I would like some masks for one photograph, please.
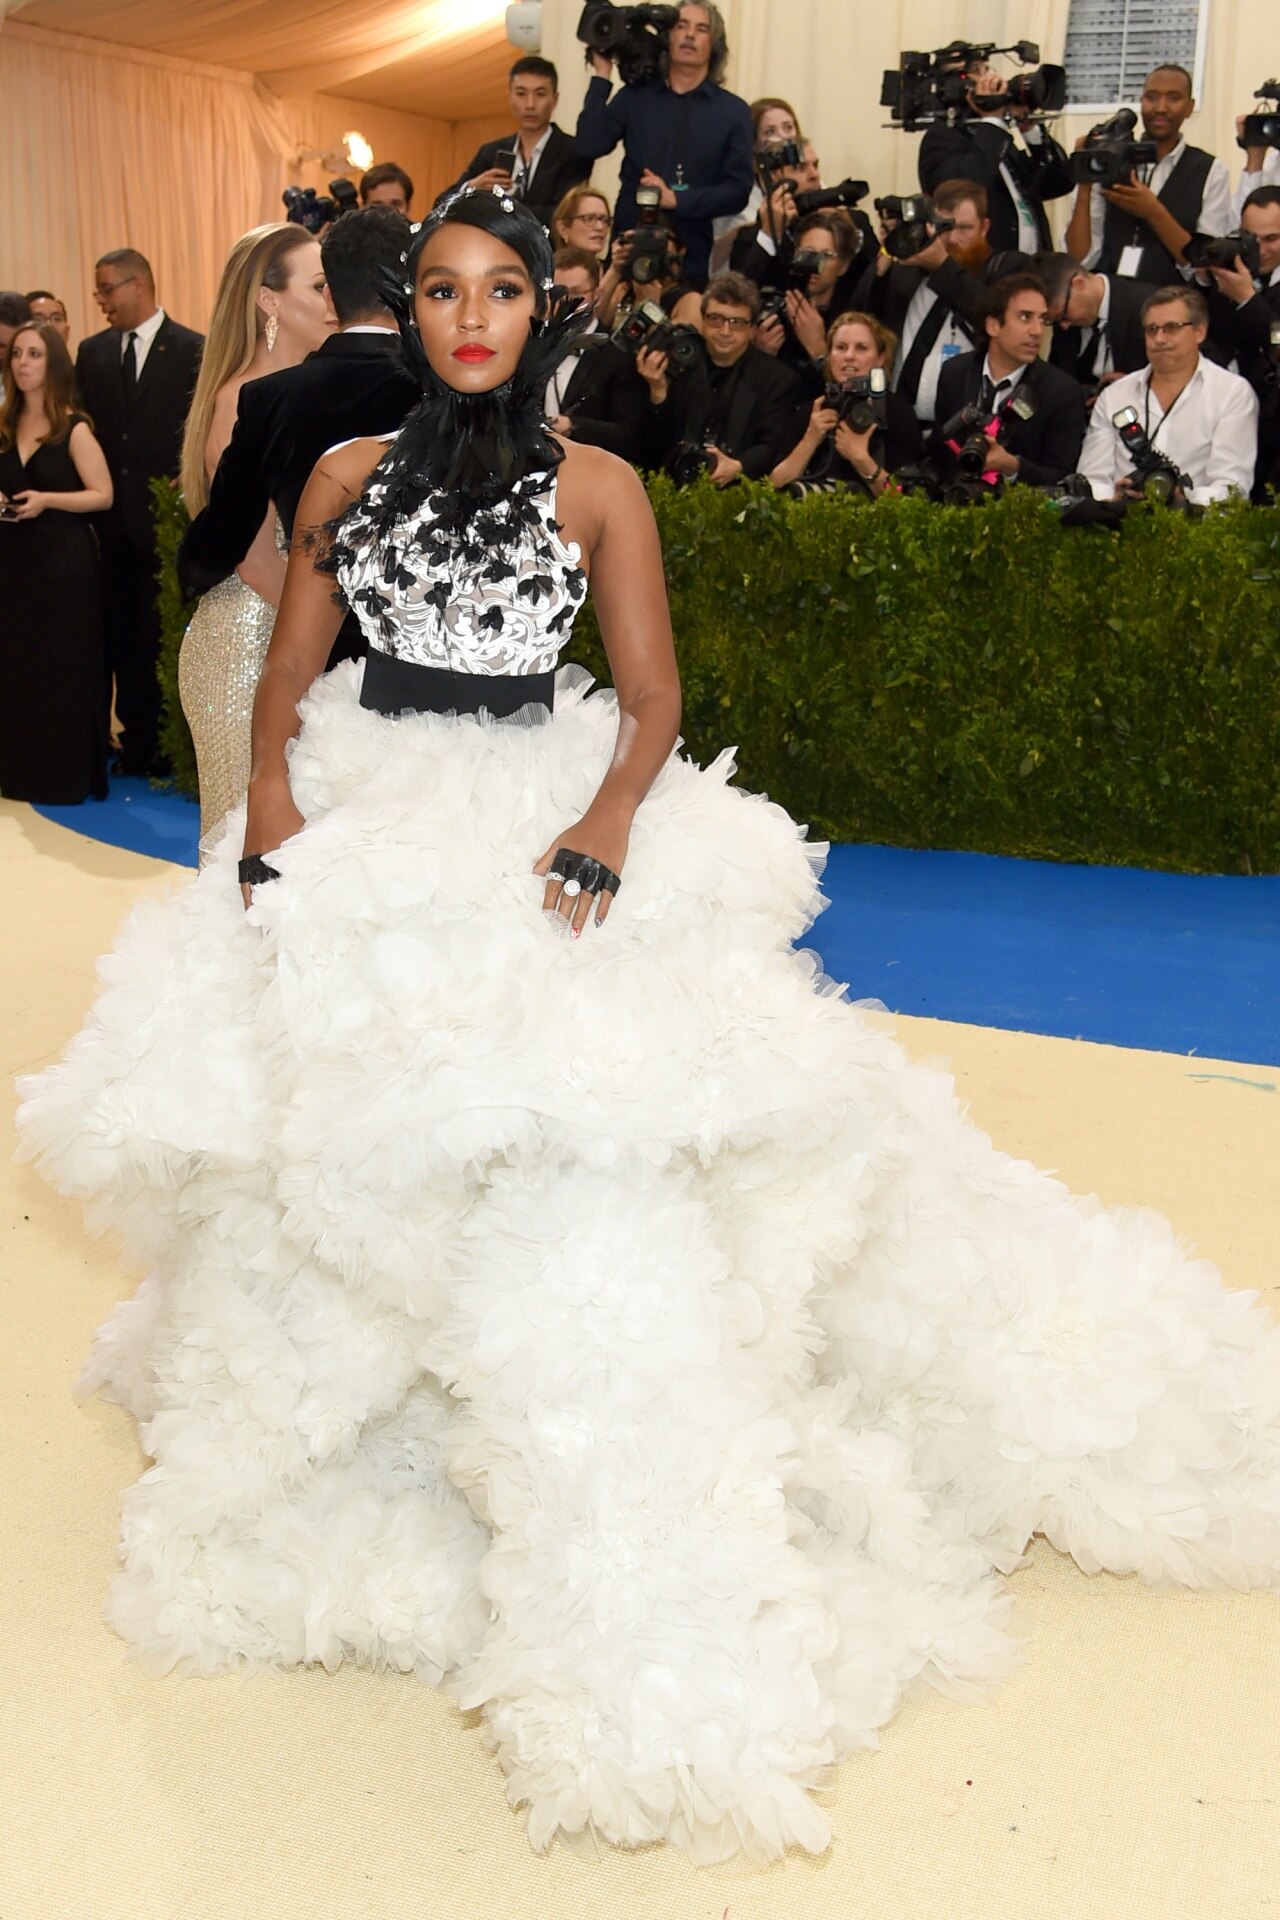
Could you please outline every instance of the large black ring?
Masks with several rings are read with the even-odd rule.
[[[561,847],[552,864],[551,875],[564,881],[578,881],[582,891],[591,894],[607,892],[617,895],[621,884],[620,878],[603,863],[596,859]]]
[[[238,880],[241,885],[255,886],[279,878],[278,871],[269,865],[260,854],[243,858],[238,862]]]

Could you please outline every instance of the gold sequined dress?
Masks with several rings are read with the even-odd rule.
[[[249,774],[251,717],[257,683],[273,628],[276,609],[234,574],[204,595],[185,633],[179,656],[179,695],[196,751],[201,813],[201,856],[202,862],[227,813],[245,798]]]

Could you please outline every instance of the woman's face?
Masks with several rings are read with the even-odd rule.
[[[865,377],[872,369],[884,366],[884,357],[871,332],[862,323],[850,323],[840,328],[831,344],[828,355],[828,372],[831,379],[839,385],[853,378]]]
[[[610,219],[607,202],[597,196],[584,196],[574,216],[564,227],[564,244],[581,248],[597,256],[604,253],[609,237]]]
[[[29,394],[43,388],[47,373],[47,351],[45,343],[38,332],[28,327],[15,334],[10,351],[8,366],[15,384],[20,391]]]
[[[325,297],[325,282],[319,240],[310,240],[291,251],[286,257],[287,281],[277,294],[265,288],[259,302],[268,314],[274,312],[279,324],[279,333],[291,357],[300,358],[315,350],[336,327],[336,318]]]
[[[794,119],[785,108],[769,108],[761,115],[756,132],[756,151],[798,139],[798,129]]]
[[[480,393],[495,389],[513,376],[529,337],[538,304],[531,276],[519,254],[486,231],[457,222],[446,222],[430,236],[418,260],[414,296],[415,317],[429,364],[440,379],[462,393]]]

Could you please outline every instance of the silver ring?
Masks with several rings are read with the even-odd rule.
[[[576,879],[568,879],[563,882],[562,892],[565,897],[576,898],[582,891],[581,882]]]

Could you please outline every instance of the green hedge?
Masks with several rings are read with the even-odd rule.
[[[681,491],[659,476],[649,486],[661,532],[685,699],[684,734],[698,760],[736,743],[742,782],[770,794],[822,837],[1202,871],[1280,871],[1280,508],[1221,507],[1196,520],[1158,510],[1132,512],[1119,533],[1063,529],[1041,495],[1019,488],[984,508],[943,508],[922,498],[889,496],[873,504],[836,494],[794,501],[759,483],[718,491],[705,482]],[[609,679],[591,607],[581,615],[569,654]],[[176,710],[176,641],[167,625],[165,685]],[[171,595],[167,614],[176,626],[181,602]]]

